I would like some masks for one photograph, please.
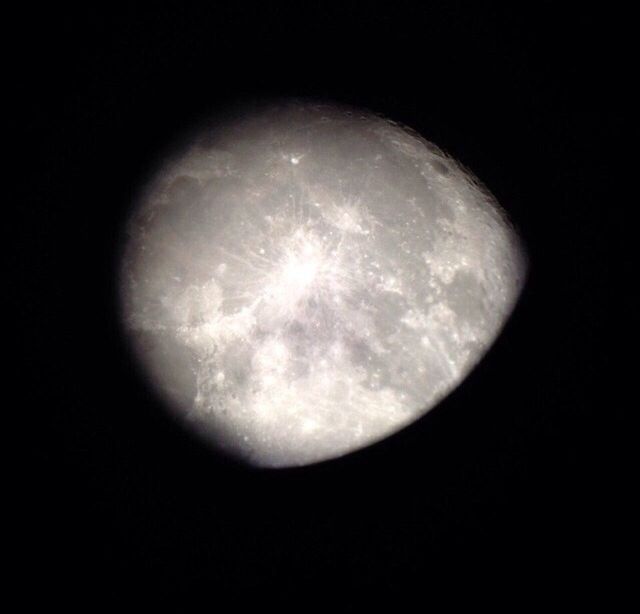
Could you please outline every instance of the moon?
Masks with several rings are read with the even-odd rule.
[[[417,420],[462,382],[495,340],[515,306],[526,276],[526,254],[520,239],[495,199],[474,176],[413,130],[371,112],[330,104],[286,100],[240,109],[203,125],[172,151],[145,187],[127,220],[120,272],[122,322],[142,369],[171,410],[212,445],[249,464],[262,467],[301,466],[339,457],[384,439]]]

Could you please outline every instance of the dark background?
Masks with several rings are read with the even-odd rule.
[[[203,596],[211,606],[273,596],[304,609],[341,592],[338,609],[367,601],[416,595],[426,607],[432,594],[452,585],[451,599],[481,591],[503,599],[514,590],[518,604],[559,592],[570,599],[620,596],[630,577],[623,562],[628,549],[629,450],[622,441],[623,420],[609,370],[623,368],[607,337],[621,334],[623,291],[614,279],[623,222],[633,203],[620,195],[632,60],[624,16],[614,6],[561,12],[553,2],[504,10],[449,2],[435,5],[300,2],[212,4],[207,10],[189,8],[52,10],[25,16],[19,25],[23,41],[12,61],[21,66],[17,90],[26,119],[27,171],[10,260],[18,279],[20,345],[17,413],[27,418],[21,448],[36,469],[28,474],[23,541],[27,575],[45,597]],[[522,299],[505,331],[480,366],[442,404],[410,428],[367,450],[310,468],[274,471],[251,470],[220,458],[174,423],[138,376],[119,331],[114,271],[121,222],[159,153],[200,118],[235,101],[284,95],[317,97],[371,108],[412,127],[469,167],[491,189],[515,221],[530,251],[531,271]]]

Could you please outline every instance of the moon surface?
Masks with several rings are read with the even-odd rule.
[[[249,464],[266,467],[304,465],[338,457],[383,439],[424,415],[465,378],[496,338],[515,305],[526,274],[526,260],[521,242],[496,201],[470,173],[412,130],[374,114],[334,105],[286,101],[242,110],[204,126],[166,160],[144,190],[127,223],[120,281],[123,321],[137,358],[169,407],[212,444]]]

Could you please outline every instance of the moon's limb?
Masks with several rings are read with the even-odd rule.
[[[358,114],[333,106],[292,103],[266,108],[195,139],[187,149],[161,169],[131,216],[122,268],[123,315],[138,355],[170,405],[225,449],[249,462],[265,466],[302,465],[339,456],[379,440],[419,418],[460,382],[494,341],[518,298],[526,268],[522,245],[494,199],[467,172],[432,145],[402,127],[371,114]]]

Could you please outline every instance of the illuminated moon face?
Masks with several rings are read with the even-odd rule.
[[[137,356],[169,406],[212,443],[249,463],[269,467],[303,465],[337,457],[376,442],[415,421],[458,385],[498,335],[520,292],[526,267],[521,245],[494,199],[460,166],[413,132],[377,116],[336,107],[291,102],[257,110],[202,133],[160,169],[129,219],[121,280],[124,322]]]

